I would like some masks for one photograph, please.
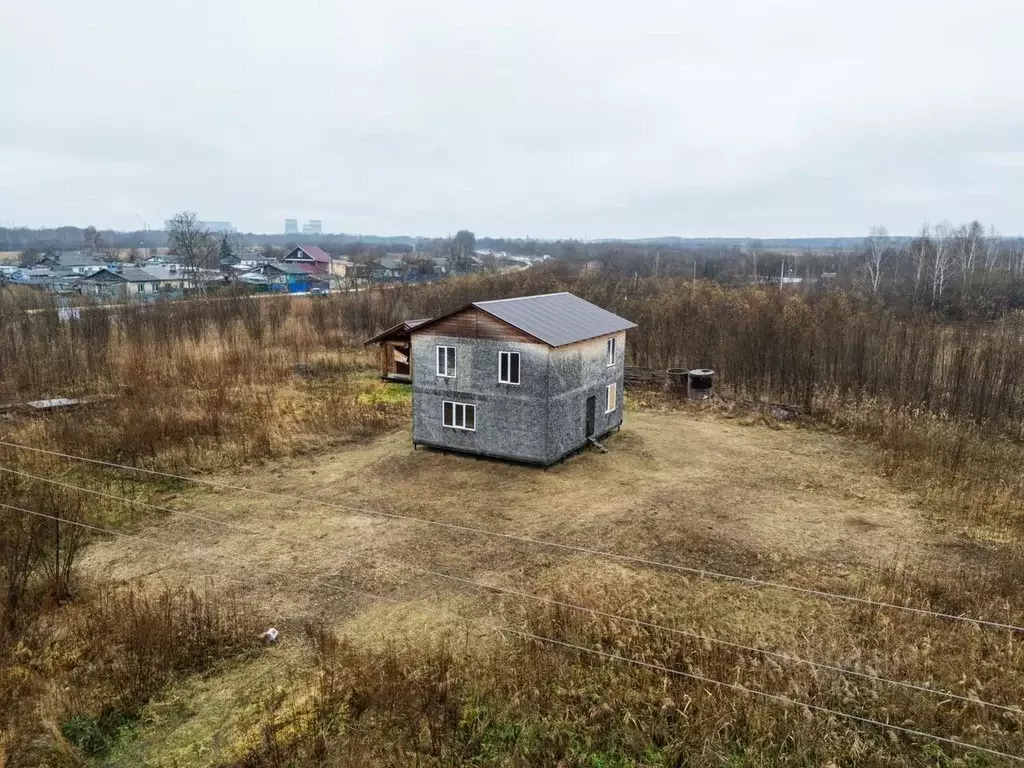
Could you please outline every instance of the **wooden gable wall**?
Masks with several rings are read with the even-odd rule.
[[[533,337],[476,307],[467,308],[435,322],[421,332],[429,336],[439,336],[533,343],[543,343]]]

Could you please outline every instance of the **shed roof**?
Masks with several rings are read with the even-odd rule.
[[[307,263],[283,262],[268,262],[256,268],[259,271],[265,272],[269,270],[273,270],[285,274],[315,276],[315,267]]]
[[[82,282],[114,282],[121,281],[134,283],[145,282],[152,282],[160,279],[143,269],[135,267],[125,267],[117,271],[104,267],[93,274],[83,279]]]
[[[495,317],[553,347],[558,347],[635,328],[635,324],[570,293],[564,292],[498,300],[475,302],[456,311],[474,307]],[[428,323],[416,330],[423,330]]]
[[[48,253],[39,259],[40,262],[48,260],[54,262],[60,266],[65,268],[80,267],[101,267],[105,265],[103,261],[80,251],[63,251],[65,252]]]
[[[424,324],[430,322],[430,318],[423,318],[421,319],[407,320],[389,328],[364,342],[364,346],[375,343],[391,340],[396,338],[400,338],[419,326]]]

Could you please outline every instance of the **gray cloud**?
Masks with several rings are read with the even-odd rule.
[[[181,0],[157,6],[125,0],[39,0],[0,10],[5,45],[0,58],[0,219],[32,225],[74,223],[128,228],[186,208],[254,230],[279,231],[284,217],[321,218],[331,231],[442,234],[466,226],[481,234],[598,237],[668,234],[762,236],[859,234],[878,221],[899,232],[913,232],[923,221],[983,219],[1008,232],[1024,232],[1024,51],[1018,41],[1024,7],[1014,0],[864,0],[857,4],[822,0],[740,0],[612,3],[550,0],[357,3]]]

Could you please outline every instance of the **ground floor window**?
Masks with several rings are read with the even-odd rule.
[[[475,405],[448,401],[443,401],[443,425],[446,427],[471,431],[475,431]]]
[[[606,409],[606,413],[610,413],[616,410],[617,400],[617,385],[613,383],[607,386]]]

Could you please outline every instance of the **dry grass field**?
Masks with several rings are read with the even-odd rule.
[[[770,588],[754,588],[497,538],[382,518],[367,510],[415,516],[736,574],[891,600],[892,575],[909,568],[918,575],[981,568],[1001,547],[937,520],[923,510],[915,494],[894,488],[877,470],[869,449],[853,441],[788,425],[769,428],[754,419],[697,411],[634,409],[604,456],[592,450],[545,471],[412,448],[405,428],[363,444],[208,479],[306,499],[310,502],[195,486],[162,495],[154,503],[248,528],[244,531],[173,514],[145,518],[135,529],[147,541],[110,540],[90,547],[84,568],[91,576],[174,586],[211,584],[236,591],[283,634],[278,646],[259,656],[175,685],[148,706],[139,726],[115,749],[108,765],[228,765],[260,740],[268,718],[285,717],[305,701],[316,669],[304,627],[318,621],[360,648],[427,647],[454,637],[467,656],[491,652],[505,641],[468,617],[497,625],[520,622],[525,601],[425,574],[404,564],[493,585],[621,612],[654,610],[660,624],[903,679],[921,674],[918,643],[949,646],[928,649],[931,683],[1006,702],[1018,695],[984,663],[978,680],[963,678],[953,656],[982,639],[943,622],[857,608]],[[384,602],[334,590],[332,584],[381,595]],[[806,693],[794,682],[788,695]]]
[[[0,402],[18,404],[0,415],[0,441],[207,479],[214,487],[82,464],[9,446],[0,449],[0,766],[245,766],[582,768],[1004,765],[997,756],[831,714],[813,706],[1015,754],[1024,754],[1022,633],[713,577],[710,570],[1024,627],[1024,440],[1020,316],[986,328],[891,312],[838,292],[815,296],[758,288],[728,290],[691,281],[573,279],[554,268],[336,295],[321,299],[231,297],[86,312],[67,323],[35,293],[0,290]],[[639,322],[627,348],[632,364],[657,368],[700,362],[721,372],[718,402],[690,407],[657,392],[631,391],[626,425],[602,454],[589,451],[546,471],[410,448],[408,390],[378,383],[375,357],[360,341],[401,318],[434,315],[470,300],[550,291],[570,290]],[[100,395],[95,405],[40,415],[23,404],[33,399]],[[518,540],[513,535],[697,568],[687,571]],[[789,403],[798,421],[775,421],[764,401]],[[409,517],[507,534],[501,537],[417,522]],[[259,639],[270,625],[282,631],[274,646]],[[113,528],[111,536],[78,525]]]

